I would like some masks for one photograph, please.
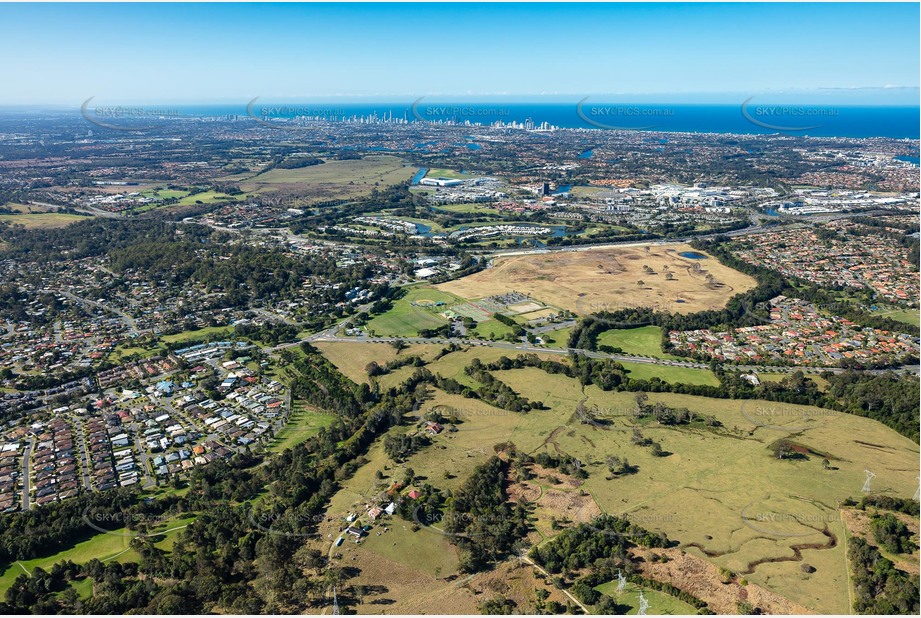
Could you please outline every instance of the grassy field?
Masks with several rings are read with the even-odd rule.
[[[243,195],[233,196],[215,191],[211,190],[203,192],[184,196],[177,202],[176,206],[185,206],[199,204],[212,204],[216,203],[237,201],[246,199],[247,196]]]
[[[337,418],[333,415],[306,408],[302,406],[295,405],[288,423],[276,436],[269,448],[271,452],[278,453],[299,444],[317,433],[320,429],[328,426]]]
[[[634,379],[646,380],[656,377],[668,383],[679,383],[699,385],[719,386],[719,380],[710,370],[687,367],[679,367],[647,363],[620,362],[628,372],[630,377]]]
[[[71,587],[75,590],[81,599],[86,599],[92,596],[94,581],[88,577],[84,577],[84,578],[71,583]]]
[[[544,341],[547,347],[557,349],[564,349],[568,347],[568,341],[573,327],[567,327],[547,332],[540,335]]]
[[[464,302],[461,297],[427,286],[416,286],[409,289],[406,295],[394,302],[393,306],[389,311],[370,320],[366,327],[368,331],[380,336],[416,336],[421,329],[437,328],[446,324],[449,320],[438,314],[448,309],[451,305]],[[429,306],[423,306],[427,303],[433,303]],[[445,303],[437,306],[434,303]]]
[[[628,582],[621,593],[616,593],[618,582],[610,582],[594,587],[600,592],[611,597],[621,605],[627,605],[632,608],[625,615],[636,615],[640,605],[639,597],[641,592],[649,604],[647,612],[648,615],[695,615],[697,612],[696,608],[668,594],[633,584]]]
[[[502,257],[496,259],[493,267],[454,281],[438,284],[438,288],[465,298],[481,298],[489,295],[516,291],[524,293],[547,304],[564,308],[583,315],[604,310],[613,311],[626,308],[651,307],[675,313],[687,313],[723,307],[730,297],[753,288],[756,282],[750,277],[720,264],[716,259],[694,260],[683,258],[678,253],[691,249],[688,245],[675,244],[593,249],[581,251]],[[710,284],[705,278],[711,274],[716,283]],[[666,273],[671,273],[673,280],[666,280]]]
[[[485,339],[501,339],[513,332],[511,327],[504,324],[495,319],[490,319],[485,321],[478,323],[473,331],[468,331],[470,335]]]
[[[788,377],[791,374],[783,373],[765,373],[757,372],[758,379],[764,382],[779,382]],[[819,375],[810,372],[807,377],[816,383],[820,391],[827,391],[829,385],[828,381]]]
[[[559,449],[591,463],[585,488],[604,512],[629,514],[648,528],[665,532],[702,557],[697,547],[704,547],[715,564],[744,574],[750,580],[821,612],[847,612],[846,573],[844,561],[843,530],[835,506],[848,496],[859,496],[866,467],[878,474],[877,492],[907,497],[913,493],[918,446],[880,424],[863,418],[806,407],[754,401],[717,400],[687,395],[649,393],[649,399],[715,416],[725,425],[722,433],[645,425],[641,431],[672,454],[663,458],[652,457],[647,450],[632,445],[629,432],[572,425],[571,412],[583,397],[613,418],[614,426],[628,427],[634,397],[628,393],[603,393],[589,386],[583,394],[572,380],[528,369],[496,372],[496,376],[518,392],[551,405],[551,412],[530,413],[511,439],[522,448],[532,447],[535,437],[522,428],[535,417],[543,417],[537,434],[553,435],[555,423],[562,428],[545,448]],[[769,445],[786,436],[831,459],[834,470],[822,470],[821,456],[813,454],[800,461],[779,461],[770,454]],[[610,453],[626,458],[640,469],[636,475],[609,481],[601,464]],[[759,427],[753,423],[760,409],[780,409],[777,424],[791,426],[789,431]],[[802,559],[818,571],[805,579],[796,560],[768,563],[759,560],[790,559],[793,547],[801,546]],[[821,531],[825,526],[836,541],[833,548]]]
[[[396,349],[388,343],[317,342],[313,344],[346,376],[357,383],[369,383],[366,367],[370,362],[375,361],[382,365],[398,357]],[[444,346],[419,344],[408,346],[398,354],[403,357],[417,355],[425,359],[431,359]]]
[[[231,334],[234,330],[232,326],[213,326],[191,331],[185,331],[175,334],[162,336],[161,340],[166,343],[173,343],[190,341],[202,341],[209,339],[216,340]]]
[[[505,411],[481,402],[432,389],[417,415],[436,409],[462,418],[456,432],[444,432],[402,464],[439,488],[456,490],[476,465],[488,460],[495,444],[510,441],[528,454],[545,451],[575,455],[589,475],[581,486],[535,484],[539,498],[534,512],[539,535],[553,535],[548,516],[564,507],[569,517],[582,521],[598,511],[625,515],[649,529],[666,533],[690,554],[731,570],[816,612],[848,613],[844,531],[836,506],[845,498],[860,496],[867,468],[875,473],[873,492],[909,498],[915,490],[919,446],[870,419],[815,408],[768,402],[718,399],[667,393],[648,393],[649,401],[716,417],[722,426],[662,426],[648,420],[634,422],[635,393],[604,392],[592,385],[583,388],[577,380],[528,368],[494,372],[494,376],[533,401],[542,401],[547,408],[523,414]],[[429,364],[430,371],[471,384],[463,369],[475,356],[486,362],[514,352],[475,346]],[[375,486],[374,472],[381,468],[386,476],[400,477],[392,463],[380,453],[369,463],[362,490],[352,493],[346,506],[362,502]],[[796,441],[809,454],[799,460],[777,460],[770,448],[781,437]],[[611,456],[624,458],[637,467],[636,473],[610,479],[605,460]],[[581,424],[573,413],[581,400],[611,424]],[[666,456],[656,457],[649,448],[632,443],[633,427],[660,445]],[[713,377],[703,370],[693,370],[694,379],[704,383]],[[799,567],[804,561],[817,570],[807,575]],[[395,432],[411,431],[409,424],[391,429]],[[651,614],[656,612],[656,602],[649,594]],[[823,457],[831,462],[828,470],[822,466]],[[650,368],[629,367],[633,372]],[[680,368],[654,367],[659,371]]]
[[[162,189],[150,189],[142,192],[142,196],[149,198],[166,199],[175,199],[182,198],[188,195],[190,191],[184,190]]]
[[[598,338],[598,344],[620,348],[624,353],[641,356],[654,357],[675,360],[680,359],[680,357],[664,353],[661,347],[661,328],[657,326],[646,326],[635,328],[610,330],[600,334]]]
[[[295,169],[274,169],[263,174],[233,177],[229,178],[239,182],[242,190],[251,193],[263,193],[296,188],[303,203],[333,199],[345,199],[366,195],[374,188],[382,189],[387,186],[407,181],[415,174],[417,168],[407,165],[397,157],[385,155],[374,155],[352,160],[331,160],[319,165]]]
[[[117,345],[110,355],[110,359],[116,362],[129,356],[136,355],[141,358],[146,358],[163,352],[164,348],[158,345],[150,349],[138,346],[133,346],[128,342]]]
[[[467,214],[471,213],[484,214],[498,214],[499,211],[488,203],[464,203],[462,204],[441,204],[434,207],[435,210],[442,211]]]
[[[461,173],[460,171],[443,168],[438,168],[436,169],[430,169],[425,176],[428,178],[437,178],[460,179],[469,178],[470,174]]]
[[[590,197],[610,190],[604,187],[586,186],[575,186],[571,188],[570,192],[573,196],[580,197]]]
[[[909,309],[894,309],[896,310],[882,311],[876,314],[882,317],[888,317],[895,320],[916,326],[921,326],[921,313],[918,309],[913,310]]]
[[[10,215],[0,215],[0,222],[7,222],[14,225],[21,225],[29,229],[40,228],[47,229],[64,227],[78,221],[80,221],[90,218],[86,216],[62,213],[49,212],[47,213],[41,213]]]
[[[19,575],[39,567],[48,570],[56,563],[66,559],[82,565],[95,557],[104,563],[113,560],[120,562],[138,561],[139,555],[129,547],[134,534],[126,529],[113,530],[112,534],[100,533],[69,548],[49,556],[14,563],[7,566],[0,576],[0,595],[4,594]],[[159,530],[166,531],[155,543],[158,548],[169,551],[183,528],[196,518],[192,516],[163,523],[152,530],[153,535]],[[85,581],[76,586],[78,593],[88,585]]]

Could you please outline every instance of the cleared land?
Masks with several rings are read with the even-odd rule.
[[[64,227],[78,221],[84,220],[90,217],[78,215],[62,213],[49,213],[20,214],[16,215],[0,215],[0,222],[7,222],[13,225],[21,225],[27,228],[43,228],[47,229]]]
[[[600,334],[598,338],[598,345],[606,345],[621,349],[626,354],[670,359],[675,360],[679,357],[662,352],[661,343],[661,328],[657,326],[646,326],[636,328],[611,330]]]
[[[445,346],[420,344],[410,345],[398,353],[395,347],[387,343],[335,342],[318,342],[313,344],[345,375],[356,383],[370,383],[366,368],[370,362],[374,361],[381,365],[397,358],[417,355],[427,360],[434,356]],[[413,367],[405,367],[408,371],[414,371]]]
[[[428,178],[437,178],[460,179],[468,178],[470,174],[463,173],[459,171],[450,169],[440,168],[430,169],[425,176]]]
[[[560,252],[496,258],[492,267],[461,279],[440,284],[436,288],[467,298],[476,299],[495,294],[518,291],[551,305],[562,307],[583,315],[600,311],[639,307],[652,307],[677,313],[689,313],[723,307],[730,297],[755,287],[756,283],[753,278],[720,264],[715,258],[693,260],[681,257],[678,253],[693,250],[687,245],[650,245]],[[665,280],[669,271],[675,280]],[[708,283],[707,275],[712,275],[714,283]]]
[[[679,367],[647,363],[640,363],[622,362],[630,377],[634,379],[646,380],[656,377],[668,383],[682,383],[686,384],[718,386],[720,382],[711,370],[688,367]]]
[[[210,339],[215,339],[229,335],[234,330],[232,326],[216,326],[212,327],[207,327],[197,330],[180,332],[175,334],[162,336],[161,340],[166,343],[204,341]]]
[[[621,593],[616,593],[618,582],[610,582],[594,587],[598,591],[611,597],[621,605],[627,605],[631,608],[625,615],[637,615],[640,603],[639,598],[641,592],[649,604],[647,612],[648,615],[693,615],[697,613],[696,608],[668,594],[633,584],[627,583]]]
[[[317,411],[302,405],[295,404],[290,418],[286,425],[276,436],[268,450],[277,453],[301,443],[310,437],[318,433],[320,429],[328,426],[337,418],[333,415]]]
[[[295,169],[274,169],[265,173],[242,177],[238,176],[228,178],[240,182],[241,189],[249,193],[286,192],[296,191],[297,196],[306,202],[357,197],[368,194],[375,188],[379,189],[406,181],[412,177],[418,169],[403,163],[398,157],[379,155],[350,160],[330,160],[318,165]]]
[[[340,511],[362,504],[384,483],[400,478],[407,467],[438,488],[456,490],[477,466],[494,453],[493,445],[510,441],[526,452],[564,453],[577,457],[589,475],[583,482],[555,471],[516,485],[516,491],[535,503],[535,543],[556,534],[548,520],[555,513],[565,513],[573,521],[585,520],[598,511],[627,516],[640,525],[675,539],[689,556],[726,569],[809,610],[825,613],[849,613],[844,529],[837,507],[844,498],[860,496],[867,468],[876,473],[872,492],[909,498],[916,489],[918,445],[870,419],[809,407],[762,401],[725,400],[667,393],[649,393],[649,401],[716,417],[722,427],[662,426],[648,419],[634,422],[635,393],[604,392],[592,385],[583,388],[577,380],[531,368],[493,372],[494,376],[522,395],[545,404],[548,409],[519,414],[430,388],[430,396],[406,424],[391,430],[392,434],[413,432],[421,416],[434,409],[460,417],[455,431],[444,431],[400,465],[387,459],[377,445],[362,472],[361,489],[333,500]],[[449,354],[428,366],[430,371],[476,385],[462,370],[475,357],[487,362],[512,352],[476,347]],[[402,587],[413,570],[423,582],[433,559],[446,550],[434,544],[422,547],[418,569],[398,560],[402,539],[393,534],[387,553],[366,561],[399,567]],[[805,452],[801,459],[778,460],[770,448],[780,439],[791,440]],[[581,400],[610,422],[609,426],[581,424],[573,411]],[[417,587],[419,608],[437,612],[439,606],[428,590],[454,591],[428,579],[432,588]],[[628,459],[638,470],[633,474],[611,478],[605,461],[612,456]],[[661,445],[667,456],[660,457],[632,441],[634,428]],[[380,525],[403,526],[401,519],[394,518]],[[378,468],[388,477],[380,482],[373,477]],[[803,573],[802,563],[814,566],[815,573]],[[436,531],[415,532],[440,540]],[[451,575],[445,564],[439,577]]]

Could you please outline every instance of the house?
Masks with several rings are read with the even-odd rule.
[[[383,512],[382,508],[377,507],[373,507],[368,511],[368,515],[371,520],[376,520]]]
[[[350,526],[346,528],[345,532],[357,538],[361,538],[365,533],[361,528],[354,526]]]
[[[419,498],[422,495],[420,491],[414,489],[409,492],[408,495],[409,498],[414,500]]]
[[[443,429],[441,424],[429,421],[427,422],[425,427],[425,431],[434,436],[440,433]]]

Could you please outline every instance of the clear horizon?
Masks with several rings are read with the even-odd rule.
[[[785,97],[788,102],[870,105],[918,105],[919,95],[919,5],[910,3],[714,4],[546,4],[339,4],[193,4],[0,4],[0,33],[11,59],[0,70],[0,105],[79,105],[91,96],[108,103],[236,104],[257,97],[271,101],[326,100],[364,102],[430,96],[463,100],[499,98],[548,99],[590,96],[621,96],[625,102],[736,103],[739,96]]]

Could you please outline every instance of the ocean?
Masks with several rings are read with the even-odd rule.
[[[523,124],[529,120],[536,126],[545,123],[563,128],[620,129],[705,133],[776,134],[855,138],[880,137],[918,139],[921,135],[921,108],[916,106],[783,106],[775,104],[719,105],[694,104],[677,105],[623,104],[587,101],[580,103],[464,103],[460,104],[417,102],[369,103],[276,103],[259,100],[248,110],[247,102],[236,105],[158,105],[158,109],[170,108],[182,116],[247,116],[270,119],[288,119],[300,116],[313,116],[328,119],[375,116],[379,118],[480,123],[486,125],[496,122]]]

